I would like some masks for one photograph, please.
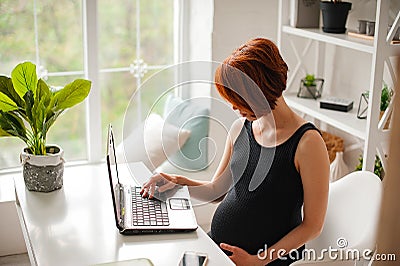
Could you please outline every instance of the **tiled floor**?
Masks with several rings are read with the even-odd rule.
[[[28,253],[22,253],[24,254],[6,256],[0,257],[0,265],[11,266],[30,266],[29,258],[27,254]]]

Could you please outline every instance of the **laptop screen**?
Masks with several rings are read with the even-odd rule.
[[[107,157],[106,157],[109,176],[110,185],[114,208],[115,218],[118,229],[120,226],[119,224],[121,216],[120,195],[120,190],[121,188],[118,175],[118,170],[116,161],[115,148],[114,137],[111,124],[110,124],[108,129],[107,146]]]

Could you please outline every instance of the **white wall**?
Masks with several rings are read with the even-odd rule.
[[[214,21],[212,47],[212,56],[214,61],[222,61],[236,48],[249,39],[257,37],[264,37],[276,41],[277,36],[278,0],[253,0],[249,1],[237,0],[214,0]]]
[[[263,37],[268,38],[276,42],[277,36],[278,0],[254,0],[250,1],[234,0],[214,0],[214,11],[212,41],[212,61],[221,62],[239,46],[248,40],[257,37]],[[219,114],[228,113],[221,118],[224,125],[231,125],[237,116],[234,112],[227,112],[231,105],[226,106],[214,102],[211,110],[213,115],[217,116]],[[217,157],[221,157],[223,150],[223,145],[226,139],[226,130],[218,125],[212,125],[210,129],[210,134],[220,148],[217,152]],[[222,100],[215,88],[211,89],[211,97]]]

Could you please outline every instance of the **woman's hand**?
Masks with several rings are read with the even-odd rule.
[[[159,192],[160,193],[164,192],[173,188],[178,184],[178,176],[164,173],[156,173],[144,184],[143,185],[140,193],[144,197],[154,198],[155,193]]]
[[[236,246],[232,246],[225,243],[221,243],[220,246],[223,249],[232,252],[232,254],[228,257],[238,266],[242,266],[240,265],[247,266],[262,265],[266,265],[267,263],[268,262],[262,260],[257,257],[257,255],[251,255],[241,248],[240,248]]]

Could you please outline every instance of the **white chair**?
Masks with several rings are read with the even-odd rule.
[[[367,171],[357,171],[351,173],[336,181],[330,184],[328,207],[324,227],[322,233],[315,239],[306,244],[306,255],[304,259],[291,264],[292,265],[304,265],[308,264],[323,265],[368,265],[369,261],[364,259],[363,252],[369,250],[375,250],[375,239],[377,226],[379,218],[382,194],[382,183],[378,176],[371,172]],[[328,252],[324,253],[323,259],[321,259],[322,249],[332,250],[332,254],[336,254],[337,260],[334,256],[330,256]],[[315,252],[315,257],[308,251]],[[356,258],[358,253],[360,259]]]

